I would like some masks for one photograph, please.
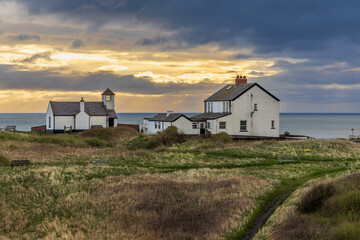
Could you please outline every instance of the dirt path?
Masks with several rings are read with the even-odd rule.
[[[273,212],[283,201],[287,196],[293,192],[294,191],[289,191],[276,200],[276,202],[275,203],[271,202],[266,205],[265,209],[269,209],[268,210],[257,218],[255,222],[253,227],[251,227],[248,231],[250,232],[245,236],[240,239],[242,240],[249,240],[253,238],[257,232],[265,223],[268,218]]]

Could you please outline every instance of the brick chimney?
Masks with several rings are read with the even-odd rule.
[[[235,87],[237,87],[242,84],[246,84],[247,83],[247,79],[246,76],[243,76],[237,75],[235,81]]]

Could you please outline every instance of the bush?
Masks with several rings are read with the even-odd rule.
[[[171,146],[173,144],[184,142],[185,138],[185,136],[184,135],[179,133],[178,130],[179,129],[175,126],[170,126],[163,131],[159,133],[157,137],[160,138],[161,143],[167,146]]]
[[[182,134],[178,133],[178,130],[176,126],[171,126],[169,127],[163,131],[158,133],[158,134],[151,136],[147,136],[141,135],[133,139],[126,144],[127,148],[130,150],[135,150],[143,148],[144,149],[154,149],[159,147],[163,145],[167,146],[171,146],[173,144],[180,143],[185,141],[185,136]]]
[[[305,194],[300,198],[299,207],[298,205],[298,210],[304,213],[309,213],[317,211],[323,204],[326,199],[327,199],[335,193],[335,188],[333,184],[331,183],[323,184],[323,183],[317,185],[313,187]]]
[[[216,134],[211,137],[212,140],[218,143],[228,143],[233,141],[231,137],[226,133],[225,132],[221,132]]]
[[[105,147],[109,145],[104,141],[100,139],[96,138],[88,138],[90,139],[86,139],[86,142],[89,146],[94,147]]]
[[[0,154],[0,166],[9,166],[10,164],[10,160],[9,160],[4,156]]]
[[[149,142],[149,137],[144,135],[138,135],[140,136],[136,137],[129,141],[125,144],[127,148],[127,149],[131,150],[135,150],[143,148],[147,148],[148,140]]]

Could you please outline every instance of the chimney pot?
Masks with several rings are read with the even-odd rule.
[[[237,76],[235,80],[235,87],[237,87],[241,85],[242,84],[246,84],[247,82],[246,76]]]
[[[167,115],[165,116],[169,116],[171,114],[175,112],[172,110],[167,110]]]

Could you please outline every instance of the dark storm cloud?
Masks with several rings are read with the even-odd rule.
[[[16,71],[12,71],[12,68],[8,65],[0,65],[0,89],[18,89],[41,90],[53,90],[76,91],[89,91],[102,90],[107,87],[122,92],[144,94],[161,94],[188,93],[188,94],[201,92],[205,94],[216,89],[220,86],[205,79],[197,84],[189,84],[184,82],[176,83],[154,83],[150,77],[136,77],[132,75],[124,75],[120,76],[107,72],[90,73],[85,76],[80,76],[68,77],[50,72],[46,71],[34,71],[30,72]]]
[[[40,36],[36,35],[20,34],[18,35],[13,35],[9,36],[12,40],[23,41],[33,40],[40,41]]]
[[[351,42],[358,42],[360,35],[359,29],[360,25],[360,2],[353,0],[338,1],[334,0],[323,0],[315,1],[309,0],[299,1],[277,0],[270,1],[266,0],[246,0],[242,1],[234,0],[221,1],[217,0],[155,0],[151,1],[145,0],[54,0],[50,1],[44,0],[17,0],[28,7],[29,13],[34,14],[45,14],[52,13],[75,18],[98,26],[115,20],[134,19],[142,23],[150,23],[166,30],[175,31],[174,38],[193,44],[219,43],[224,46],[235,46],[245,42],[255,45],[256,52],[263,53],[277,52],[286,50],[307,51],[326,47],[327,41],[334,39],[344,39]],[[156,39],[143,39],[143,43],[155,43],[160,41]]]
[[[283,69],[283,71],[275,76],[269,77],[262,77],[256,78],[256,81],[278,97],[287,102],[304,102],[309,104],[330,103],[343,103],[341,102],[353,103],[360,102],[359,89],[352,87],[356,84],[359,84],[360,72],[352,70],[350,65],[345,64],[324,66],[317,61],[310,61],[298,63],[292,63],[285,61],[279,61],[272,67],[276,69]],[[306,109],[306,105],[304,105],[304,109]]]
[[[85,47],[85,44],[81,41],[83,40],[77,39],[76,39],[72,42],[71,47],[72,48],[74,49],[81,48]]]

